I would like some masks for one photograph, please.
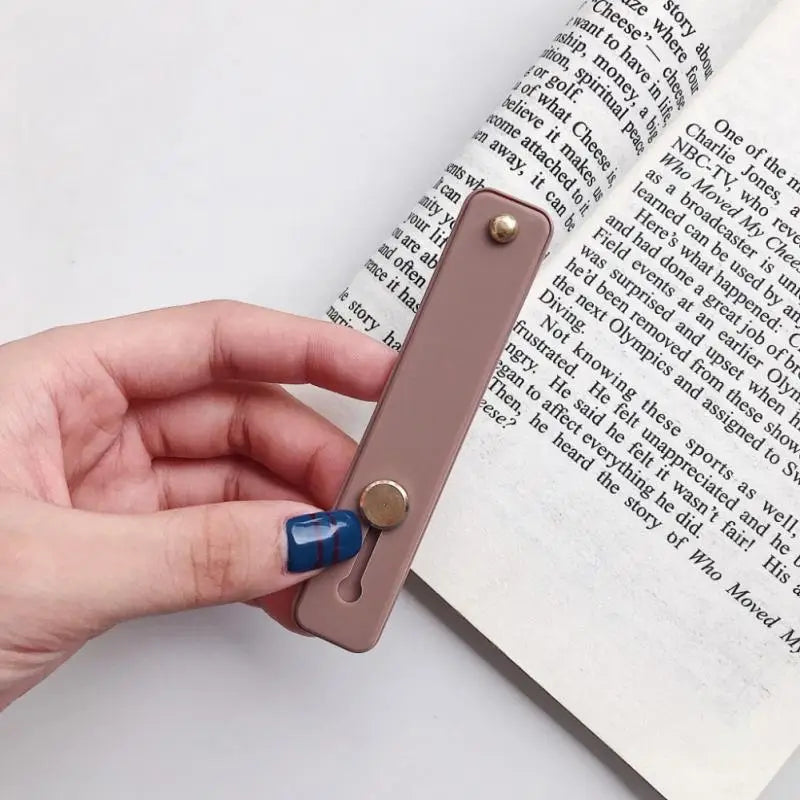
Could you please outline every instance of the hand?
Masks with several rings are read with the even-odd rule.
[[[327,536],[352,535],[336,549],[340,560],[357,551],[346,512],[339,512],[339,532],[302,516],[331,506],[355,450],[354,441],[275,384],[311,383],[361,400],[376,400],[394,362],[393,352],[353,330],[232,302],[212,302],[57,329],[0,347],[0,710],[52,672],[91,638],[128,618],[238,601],[259,605],[290,628],[293,587],[336,558]]]

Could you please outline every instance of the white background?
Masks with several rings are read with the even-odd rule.
[[[557,31],[574,6],[569,0],[460,1],[434,4],[420,0],[260,3],[237,0],[4,1],[0,13],[0,341],[46,327],[216,297],[231,297],[315,316],[323,310]],[[589,733],[412,579],[377,650],[358,657],[285,633],[252,608],[232,607],[131,623],[94,642],[58,672],[0,716],[0,795],[6,800],[287,798],[566,798],[651,800],[658,796]],[[800,775],[797,757],[764,795],[769,800],[794,799]]]

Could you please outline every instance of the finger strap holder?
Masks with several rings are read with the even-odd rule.
[[[353,652],[370,650],[380,638],[447,479],[551,238],[551,224],[543,211],[497,191],[485,188],[471,194],[464,202],[387,384],[370,420],[335,505],[358,512],[363,522],[364,542],[357,557],[331,567],[305,583],[295,607],[296,622],[303,630]]]

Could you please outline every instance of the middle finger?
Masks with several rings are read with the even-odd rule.
[[[132,409],[144,444],[152,458],[215,458],[231,455],[245,456],[262,464],[272,473],[309,495],[323,508],[333,503],[356,449],[356,443],[340,429],[278,386],[267,384],[237,383],[214,385],[175,397],[139,405]]]

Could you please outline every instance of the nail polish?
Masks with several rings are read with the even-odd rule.
[[[288,519],[286,523],[287,545],[287,570],[292,573],[305,572],[328,566],[352,558],[359,550],[362,543],[362,531],[359,518],[354,512],[347,510],[334,510],[301,515]]]

